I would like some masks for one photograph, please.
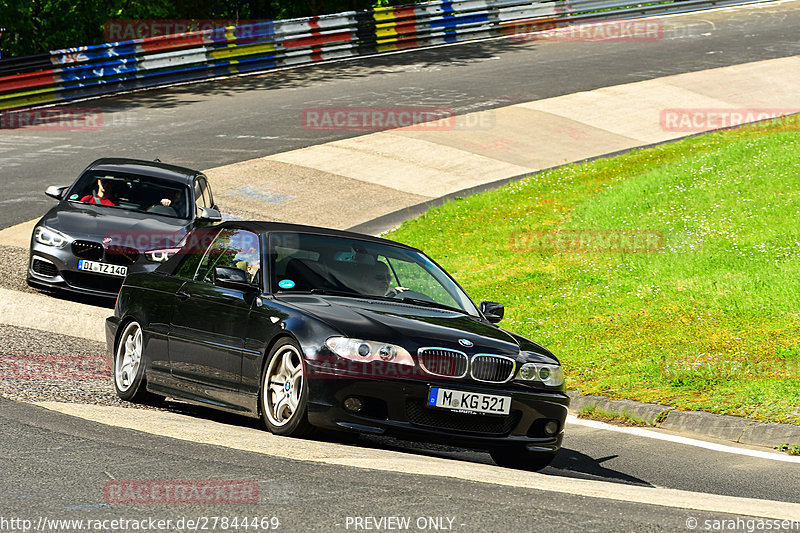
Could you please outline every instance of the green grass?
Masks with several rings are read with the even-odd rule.
[[[638,417],[627,412],[609,412],[599,408],[595,405],[583,406],[579,411],[578,417],[610,422],[615,422],[629,426],[651,426],[653,425]]]
[[[456,200],[405,223],[386,237],[420,247],[449,270],[476,300],[494,300],[506,304],[504,327],[532,338],[552,350],[562,360],[570,387],[582,392],[800,425],[800,155],[800,133],[778,122],[712,133],[615,157],[538,173],[501,189]],[[557,230],[637,230],[663,237],[662,247],[656,252],[582,251],[536,247],[536,239],[524,237]]]
[[[790,455],[796,456],[800,456],[800,445],[795,444],[791,445],[787,442],[776,447],[775,449],[782,452],[785,452]]]

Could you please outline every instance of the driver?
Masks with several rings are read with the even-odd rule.
[[[114,184],[113,180],[106,178],[99,178],[97,181],[97,192],[87,195],[80,199],[81,202],[111,206],[116,206],[116,203],[111,199],[114,195]]]
[[[148,208],[147,211],[152,213],[173,216],[182,216],[183,210],[183,206],[181,200],[181,191],[177,189],[167,189],[163,191],[161,199],[156,203]]]
[[[157,205],[161,205],[167,207],[171,207],[177,211],[177,204],[180,199],[181,191],[177,189],[168,189],[163,192],[163,197]]]
[[[386,295],[389,290],[390,282],[391,278],[389,269],[387,265],[381,261],[377,261],[371,268],[371,273],[366,276],[366,293],[372,295]]]

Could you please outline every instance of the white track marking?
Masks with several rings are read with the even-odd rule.
[[[617,426],[597,421],[577,418],[573,415],[569,415],[566,423],[601,430],[612,431],[647,438],[671,442],[727,453],[742,455],[762,459],[800,464],[800,458],[776,453],[735,447],[671,434],[643,428]]]

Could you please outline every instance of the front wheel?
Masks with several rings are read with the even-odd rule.
[[[269,430],[275,435],[298,437],[307,436],[312,433],[313,427],[308,421],[307,412],[308,387],[305,379],[302,352],[298,344],[291,340],[287,339],[279,342],[270,352],[263,375],[261,390],[261,411],[262,417]]]
[[[538,471],[543,469],[551,463],[557,453],[553,452],[533,452],[528,450],[524,447],[507,447],[497,448],[490,451],[490,455],[497,465],[499,466],[532,471]]]
[[[145,374],[143,359],[143,336],[142,329],[138,322],[132,321],[125,326],[116,349],[113,363],[113,378],[117,395],[124,400],[132,402],[143,402],[147,397],[144,373]]]

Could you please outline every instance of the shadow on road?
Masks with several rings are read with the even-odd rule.
[[[459,447],[442,444],[409,441],[387,436],[363,435],[344,433],[323,433],[312,439],[365,449],[387,450],[423,456],[458,460],[480,464],[495,465],[487,451]],[[619,456],[614,455],[596,458],[571,449],[562,448],[556,456],[551,465],[541,472],[548,475],[596,480],[652,487],[651,484],[641,479],[616,470],[605,467],[603,463]],[[266,431],[262,422],[256,419],[238,416],[207,408],[169,401],[163,407],[173,412],[226,424],[232,424]]]
[[[256,90],[267,91],[271,90],[304,88],[330,80],[355,80],[382,73],[388,74],[405,72],[411,68],[416,71],[423,71],[467,64],[471,62],[491,59],[496,53],[506,53],[510,51],[529,52],[536,44],[523,40],[503,39],[463,44],[441,48],[420,49],[412,52],[371,56],[344,61],[314,64],[227,79],[216,79],[167,88],[156,88],[131,94],[104,98],[91,103],[90,107],[100,108],[103,112],[122,111],[129,107],[172,108],[192,104],[192,96],[205,97],[212,95],[233,96],[237,94]]]
[[[574,450],[562,448],[556,456],[554,460],[545,472],[564,476],[588,479],[598,479],[606,481],[617,482],[646,486],[652,486],[651,484],[639,478],[631,476],[619,471],[604,467],[602,463],[619,457],[615,455],[599,458],[595,458]]]

